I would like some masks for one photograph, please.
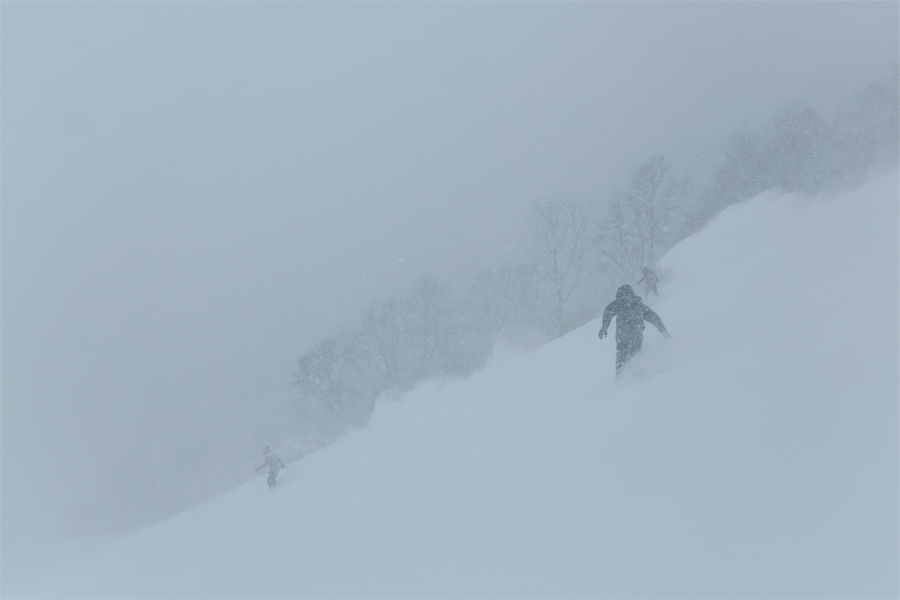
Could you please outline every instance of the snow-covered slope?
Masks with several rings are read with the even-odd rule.
[[[597,340],[597,321],[529,354],[500,353],[488,368],[466,380],[422,384],[401,401],[380,404],[369,427],[283,470],[279,487],[270,492],[263,478],[115,543],[17,595],[100,598],[454,597],[894,597],[898,596],[900,468],[898,440],[898,177],[896,172],[840,197],[813,200],[769,194],[726,211],[706,230],[672,250],[662,265],[669,277],[659,299],[648,298],[673,335],[669,341],[647,328],[644,354],[622,381],[613,378],[614,340]]]

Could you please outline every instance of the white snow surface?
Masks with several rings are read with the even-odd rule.
[[[26,589],[10,590],[14,596],[82,598],[318,598],[813,597],[897,597],[900,593],[900,452],[898,316],[898,173],[892,172],[848,193],[815,199],[770,193],[724,211],[708,228],[674,248],[663,261],[662,297],[645,298],[673,334],[667,341],[648,325],[643,353],[622,380],[614,379],[614,339],[598,340],[599,319],[527,355],[500,349],[488,368],[464,380],[423,383],[399,401],[381,401],[367,428],[289,466],[273,491],[263,477],[161,523],[121,538]],[[248,456],[248,470],[261,458]]]

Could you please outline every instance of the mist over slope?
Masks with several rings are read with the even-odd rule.
[[[17,596],[86,597],[713,597],[894,597],[898,596],[900,469],[898,437],[898,287],[898,173],[894,172],[841,196],[813,199],[770,193],[724,211],[707,229],[677,246],[663,262],[662,298],[646,298],[673,335],[669,341],[647,328],[643,353],[622,381],[614,379],[614,340],[597,340],[598,320],[525,356],[499,349],[491,365],[466,380],[423,383],[399,401],[379,404],[368,428],[289,466],[276,490],[268,491],[262,478],[168,520],[119,540],[29,589],[4,591]]]

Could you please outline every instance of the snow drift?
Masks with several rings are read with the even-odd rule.
[[[164,522],[125,537],[25,590],[6,590],[20,596],[115,598],[447,597],[898,597],[900,471],[898,422],[898,176],[896,172],[837,197],[812,199],[770,193],[727,210],[708,228],[671,251],[662,266],[668,277],[658,298],[646,298],[674,336],[669,341],[647,328],[643,353],[620,382],[614,378],[614,339],[598,340],[599,320],[529,354],[499,353],[489,367],[466,380],[423,383],[401,401],[380,403],[368,428],[294,464],[271,492],[262,478]],[[248,456],[248,470],[261,458]]]

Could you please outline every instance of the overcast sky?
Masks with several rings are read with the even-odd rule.
[[[324,336],[357,324],[361,309],[375,299],[406,293],[421,275],[463,281],[485,266],[521,255],[526,208],[533,199],[554,191],[575,191],[585,200],[599,201],[650,153],[666,152],[680,169],[709,166],[724,135],[743,125],[755,123],[789,101],[806,101],[825,112],[859,85],[887,74],[899,56],[897,2],[725,3],[224,3],[2,2],[2,503],[3,559],[43,533],[108,531],[153,520],[180,500],[173,461],[195,463],[197,477],[225,482],[235,469],[215,457],[253,451],[246,464],[255,467],[261,443],[285,434],[292,363]]]

